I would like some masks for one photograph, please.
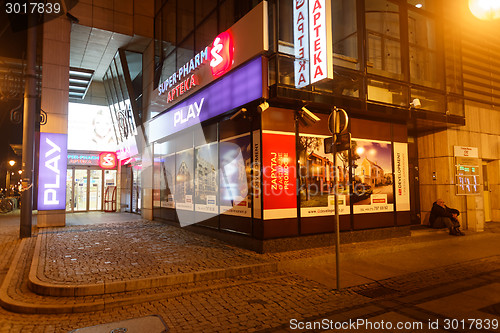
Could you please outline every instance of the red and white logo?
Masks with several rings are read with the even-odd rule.
[[[113,152],[101,152],[99,156],[99,166],[104,169],[113,169],[116,167],[117,163],[117,157],[115,153]]]
[[[230,33],[226,31],[218,35],[213,42],[210,52],[211,54],[211,59],[210,64],[212,75],[216,77],[220,76],[226,73],[230,68],[233,63],[234,48],[233,39]]]

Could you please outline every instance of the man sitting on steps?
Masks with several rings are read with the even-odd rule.
[[[433,204],[429,220],[431,228],[443,228],[448,227],[450,235],[459,236],[466,235],[460,231],[460,224],[457,218],[459,214],[460,214],[458,210],[447,207],[443,199],[438,199]]]

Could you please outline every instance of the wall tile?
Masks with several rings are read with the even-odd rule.
[[[69,103],[68,91],[57,89],[47,88],[43,88],[42,92],[41,107],[48,115],[55,114],[63,114],[63,115],[68,113],[68,101]]]
[[[94,28],[98,28],[103,30],[112,31],[113,29],[113,12],[112,10],[99,7],[93,7],[93,18],[92,25]]]
[[[116,12],[120,12],[132,15],[133,14],[134,2],[133,0],[114,0],[114,9]]]
[[[123,13],[115,11],[113,14],[114,16],[113,29],[114,27],[113,31],[116,32],[127,35],[133,36],[134,32],[133,17],[131,14]]]
[[[432,178],[432,171],[436,171],[435,166],[435,159],[433,158],[427,158],[423,159],[419,159],[419,176],[420,184],[423,185],[428,185],[436,183],[434,182]]]
[[[478,118],[480,126],[480,132],[485,133],[491,134],[493,125],[491,121],[491,116],[492,110],[484,108],[479,108],[478,110],[479,118]]]
[[[134,14],[138,15],[142,15],[152,17],[154,16],[154,0],[134,0]]]
[[[40,127],[42,132],[53,133],[62,133],[66,134],[67,132],[68,117],[67,114],[55,113],[48,113],[47,118],[47,124]]]
[[[450,149],[448,141],[448,138],[447,131],[441,131],[433,134],[434,144],[434,156],[437,157],[450,156]],[[451,147],[452,150],[454,148],[452,147]]]
[[[434,162],[434,169],[436,172],[437,178],[434,182],[441,185],[449,185],[455,183],[454,179],[455,169],[454,161],[454,157],[437,157]]]
[[[154,30],[154,22],[153,17],[138,15],[134,14],[134,33],[140,36],[148,37],[153,38]]]
[[[69,86],[69,66],[62,66],[45,63],[43,63],[42,74],[42,87],[57,89],[68,91],[69,89],[68,84]]]
[[[51,64],[65,66],[69,66],[70,58],[70,45],[69,41],[67,42],[57,41],[59,40],[44,39],[43,46],[43,62],[47,64]]]
[[[434,157],[434,141],[433,136],[434,135],[430,134],[429,135],[425,135],[421,137],[418,137],[417,139],[419,158]]]
[[[65,16],[61,16],[47,21],[43,27],[43,33],[44,39],[50,39],[59,41],[64,42],[69,42],[70,40],[71,24],[69,20]]]

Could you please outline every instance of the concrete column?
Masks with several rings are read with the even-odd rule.
[[[69,81],[70,39],[71,23],[64,15],[47,21],[43,26],[42,86],[41,101],[41,107],[47,114],[47,124],[42,126],[40,130],[42,132],[67,134],[68,123]],[[56,210],[52,211],[38,211],[37,224],[40,227],[61,226],[65,226],[65,210]],[[61,170],[61,172],[66,172],[66,170]]]

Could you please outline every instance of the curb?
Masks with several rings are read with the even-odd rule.
[[[28,280],[28,286],[30,290],[39,295],[54,296],[67,296],[71,297],[78,296],[104,295],[113,293],[134,291],[158,287],[163,287],[181,284],[228,278],[244,275],[259,273],[276,272],[278,268],[277,262],[271,262],[260,264],[245,265],[241,266],[195,272],[145,278],[125,281],[107,282],[95,284],[65,284],[42,281],[37,275],[40,267],[43,263],[40,262],[42,237],[38,237],[36,242],[34,256],[30,268]]]
[[[20,263],[20,258],[26,246],[26,239],[23,239],[14,256],[10,267],[0,289],[0,305],[5,309],[16,313],[37,314],[51,314],[76,313],[100,311],[119,306],[131,305],[148,301],[152,301],[182,296],[202,291],[218,289],[238,285],[252,283],[252,281],[232,282],[219,285],[214,288],[213,286],[206,286],[184,290],[149,294],[138,296],[125,297],[117,299],[115,298],[99,300],[91,302],[57,303],[47,303],[43,304],[17,300],[8,295],[7,291],[11,283],[16,269]],[[263,268],[270,268],[277,269],[277,266],[274,262],[272,265],[268,265]],[[242,267],[243,270],[248,269],[248,267]],[[201,281],[196,279],[190,282]],[[254,273],[265,272],[263,270]],[[249,267],[250,271],[254,267]]]

